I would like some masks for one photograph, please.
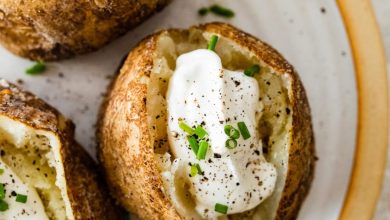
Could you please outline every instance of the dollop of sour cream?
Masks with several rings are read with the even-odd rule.
[[[36,190],[20,179],[16,173],[1,160],[0,161],[0,169],[4,170],[0,177],[0,181],[4,186],[5,192],[5,196],[3,200],[8,204],[8,209],[4,211],[0,211],[0,219],[14,220],[18,219],[29,220],[47,220],[49,219],[45,212],[43,204]],[[16,201],[17,194],[19,194],[27,196],[27,201],[24,203]]]
[[[170,171],[172,175],[182,175],[189,183],[189,191],[195,202],[195,210],[203,218],[214,219],[223,214],[214,210],[217,203],[227,207],[227,214],[240,213],[254,208],[273,193],[277,175],[275,167],[266,161],[262,154],[262,143],[257,133],[257,126],[261,117],[262,104],[260,100],[258,82],[252,77],[248,77],[241,71],[232,71],[223,69],[220,57],[213,50],[199,49],[179,56],[176,62],[176,68],[170,80],[167,93],[168,117],[168,137],[171,151],[175,159],[172,164]],[[191,126],[201,125],[208,133],[207,140],[210,146],[204,160],[198,160],[187,140],[187,133],[180,129],[178,121],[182,121]],[[236,148],[230,149],[225,146],[225,142],[229,138],[224,131],[224,125],[231,125],[237,129],[237,122],[245,122],[251,137],[245,140],[242,136],[238,138]],[[191,164],[199,164],[202,172],[194,176],[190,177]]]

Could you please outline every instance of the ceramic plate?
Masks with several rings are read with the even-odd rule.
[[[349,190],[350,176],[360,176],[353,170],[355,150],[361,141],[357,137],[360,127],[361,114],[358,110],[362,103],[358,101],[357,76],[354,69],[353,54],[357,48],[350,46],[351,30],[345,28],[343,20],[347,14],[339,8],[353,1],[340,1],[340,6],[334,1],[313,1],[309,0],[297,1],[284,0],[272,1],[260,0],[190,1],[176,0],[163,11],[122,37],[97,52],[61,62],[48,63],[48,70],[45,74],[32,77],[24,74],[24,70],[33,63],[17,57],[0,48],[0,76],[21,85],[44,99],[61,111],[76,123],[76,139],[94,156],[96,151],[94,132],[98,108],[107,85],[115,72],[121,60],[138,41],[148,34],[161,28],[178,27],[188,27],[194,24],[215,20],[228,22],[266,41],[282,53],[295,67],[299,73],[307,92],[312,112],[317,152],[319,158],[316,168],[315,179],[310,192],[299,215],[299,219],[306,220],[316,219],[321,220],[337,219],[344,209],[347,218],[348,207],[344,206],[344,200],[352,202],[349,208],[354,207],[353,200],[345,199],[355,195],[354,191]],[[199,17],[196,10],[201,7],[216,3],[235,9],[236,17],[228,20],[213,16]],[[370,216],[371,210],[367,210]]]

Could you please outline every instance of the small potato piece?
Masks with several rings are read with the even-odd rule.
[[[108,192],[106,186],[98,174],[96,165],[90,156],[75,142],[73,137],[74,127],[73,123],[64,117],[56,110],[32,94],[24,91],[0,78],[0,140],[1,160],[29,185],[37,191],[42,202],[46,213],[49,219],[67,219],[71,220],[92,219],[120,219],[123,214],[120,208],[116,207]]]
[[[74,1],[52,0],[37,0],[33,1],[11,0],[2,0],[0,3],[0,43],[9,50],[17,55],[34,60],[56,60],[71,57],[75,55],[94,51],[121,35],[145,20],[153,14],[162,9],[171,0],[84,0]]]
[[[293,67],[275,50],[267,44],[244,32],[224,23],[210,23],[193,27],[187,30],[169,29],[153,34],[142,41],[130,52],[117,77],[112,84],[101,109],[100,120],[98,124],[99,158],[104,168],[109,187],[117,200],[129,211],[144,219],[186,219],[190,217],[178,213],[191,213],[194,207],[189,200],[185,211],[176,209],[169,195],[169,190],[163,180],[161,173],[168,170],[172,158],[167,141],[167,110],[165,96],[170,76],[174,70],[177,57],[182,54],[200,48],[205,48],[212,35],[220,36],[215,51],[221,58],[224,68],[232,70],[241,70],[256,63],[262,67],[260,73],[255,75],[259,85],[261,98],[264,106],[262,119],[258,131],[263,141],[265,158],[276,167],[278,175],[276,186],[271,197],[249,212],[227,216],[230,219],[295,219],[304,200],[307,195],[313,178],[315,161],[314,139],[308,102],[303,86]]]

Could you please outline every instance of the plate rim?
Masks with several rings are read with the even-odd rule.
[[[355,152],[351,176],[350,177],[349,185],[339,217],[340,220],[349,219],[371,219],[373,218],[382,188],[384,173],[386,168],[389,127],[389,94],[387,74],[387,63],[382,38],[370,0],[337,0],[337,4],[339,8],[347,33],[352,53],[354,64],[357,87],[358,99],[358,111]]]

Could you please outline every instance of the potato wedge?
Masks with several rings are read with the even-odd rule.
[[[74,141],[73,132],[74,128],[73,123],[64,117],[56,110],[32,94],[24,91],[0,78],[0,141],[1,163],[5,163],[23,182],[36,191],[43,206],[48,219],[120,219],[121,209],[117,207],[109,196],[106,186],[98,174],[96,165],[90,156]],[[14,207],[11,203],[8,210],[0,213],[0,218],[4,219],[8,216],[7,212],[12,211]],[[18,213],[17,219],[31,215],[28,211],[23,213]],[[5,187],[7,197],[11,191],[6,188],[16,184]],[[44,219],[37,216],[35,219]],[[29,210],[27,206],[22,209]]]
[[[3,0],[0,3],[0,43],[10,51],[20,56],[35,60],[56,60],[66,58],[96,50],[126,32],[131,28],[137,25],[168,4],[169,0],[140,0],[136,1],[122,0],[65,1],[55,0],[21,1]]]
[[[259,84],[261,98],[264,105],[264,111],[258,131],[264,142],[264,156],[276,167],[278,175],[275,191],[271,197],[267,199],[255,209],[245,213],[228,216],[229,219],[294,219],[307,195],[313,178],[315,161],[314,139],[308,102],[303,86],[293,67],[273,48],[252,36],[230,25],[222,23],[210,23],[183,30],[171,29],[158,32],[141,41],[129,54],[120,71],[110,88],[102,108],[97,132],[99,141],[99,158],[104,168],[109,187],[117,200],[129,211],[144,219],[187,219],[182,210],[176,210],[161,176],[161,172],[167,169],[165,162],[170,160],[162,156],[170,151],[167,139],[167,113],[165,95],[170,77],[175,68],[176,58],[181,54],[200,48],[206,48],[207,43],[212,35],[219,35],[219,40],[215,51],[221,58],[224,67],[231,70],[242,69],[254,64],[260,64],[262,71],[255,76]]]

